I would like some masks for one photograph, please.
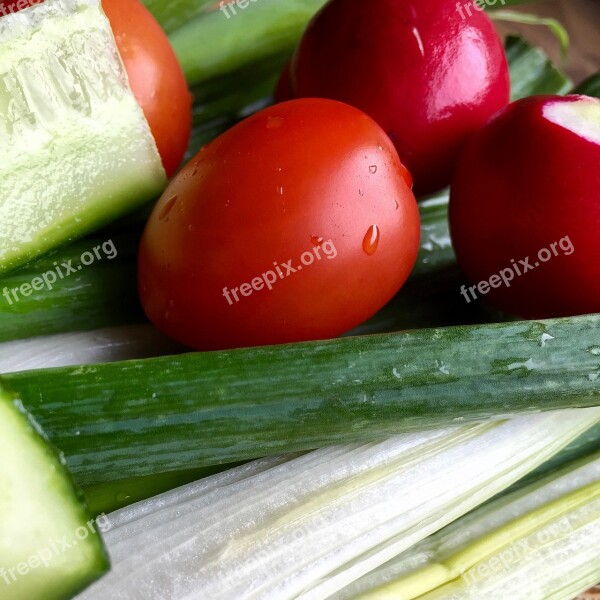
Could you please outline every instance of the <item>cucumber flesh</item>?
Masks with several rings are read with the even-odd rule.
[[[70,598],[108,570],[108,560],[95,522],[91,520],[60,457],[41,435],[35,425],[22,410],[19,402],[0,383],[0,479],[2,483],[0,490],[0,599],[5,600],[61,600]]]
[[[148,124],[130,89],[109,23],[101,9],[99,0],[48,0],[43,4],[0,18],[0,146],[3,151],[0,166],[0,272],[13,268],[67,241],[74,239],[119,217],[161,193],[166,183],[166,176]]]

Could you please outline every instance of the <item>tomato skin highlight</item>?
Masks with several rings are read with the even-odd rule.
[[[490,276],[512,266],[513,258],[522,273],[515,276],[509,287],[502,285],[486,294],[485,300],[517,316],[536,319],[600,312],[600,143],[595,143],[548,119],[545,112],[549,106],[577,103],[584,97],[542,97],[521,99],[499,113],[486,127],[473,137],[462,156],[453,181],[450,204],[451,235],[459,262],[472,283],[489,280]],[[585,102],[595,104],[597,119],[600,124],[600,101],[587,98]],[[538,256],[542,249],[549,249],[553,256],[544,262]],[[518,262],[527,257],[533,270]],[[563,246],[550,247],[563,239]]]
[[[394,142],[402,160],[414,177],[416,195],[432,192],[449,184],[459,154],[470,134],[477,130],[496,112],[508,104],[510,89],[508,66],[502,43],[487,14],[476,11],[466,19],[461,17],[454,0],[331,0],[316,16],[308,27],[293,58],[291,74],[295,97],[326,97],[348,103],[366,112],[382,126]]]
[[[420,236],[418,208],[410,188],[411,180],[386,134],[370,118],[354,108],[331,100],[307,99],[278,104],[253,115],[209,144],[179,173],[156,206],[142,238],[139,263],[139,291],[147,315],[161,331],[191,347],[202,350],[282,343],[335,337],[369,318],[395,295],[408,276],[416,260]],[[223,294],[277,269],[275,262],[286,276],[261,289],[230,303]],[[297,269],[304,253],[314,253],[319,246],[322,258],[287,276],[285,262]],[[336,257],[324,256],[333,246]]]
[[[188,146],[192,126],[191,103],[192,99],[182,69],[166,35],[152,15],[139,0],[102,0],[102,6],[111,24],[119,52],[124,63],[132,90],[148,121],[168,176],[173,176],[182,161]]]

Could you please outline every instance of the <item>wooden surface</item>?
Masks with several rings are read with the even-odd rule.
[[[558,19],[566,26],[571,38],[571,48],[568,61],[562,65],[577,84],[589,75],[600,70],[600,0],[550,0],[534,3],[517,9],[521,11]],[[498,23],[498,29],[504,34],[511,32],[520,33],[536,44],[543,46],[557,63],[561,64],[559,44],[547,28],[539,26],[527,26],[508,23]]]

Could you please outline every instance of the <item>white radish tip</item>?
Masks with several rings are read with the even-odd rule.
[[[600,100],[593,98],[584,96],[580,96],[574,101],[553,101],[544,106],[543,111],[543,116],[551,122],[564,128],[593,143],[600,145]]]

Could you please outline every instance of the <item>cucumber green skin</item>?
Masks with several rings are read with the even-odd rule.
[[[337,339],[329,341],[209,353],[200,353],[129,362],[28,372],[6,376],[9,383],[19,392],[29,410],[64,454],[73,473],[82,486],[146,475],[241,461],[272,454],[386,437],[398,433],[529,412],[599,405],[600,397],[600,359],[597,354],[600,331],[600,315],[546,321],[496,324]],[[554,337],[542,345],[542,333]]]
[[[16,396],[0,380],[0,407],[4,417],[0,426],[3,437],[17,433],[5,431],[8,424],[17,423],[19,446],[2,457],[6,464],[0,466],[0,471],[10,469],[12,464],[20,464],[31,455],[31,470],[19,472],[16,476],[25,480],[34,494],[42,487],[45,496],[39,497],[36,515],[27,515],[26,502],[7,510],[6,500],[1,493],[0,540],[8,534],[3,529],[4,520],[23,519],[18,541],[14,540],[14,547],[9,555],[0,554],[0,564],[5,570],[0,581],[0,597],[4,600],[68,600],[108,571],[110,564],[101,536],[96,531],[92,532],[83,540],[78,539],[66,553],[71,552],[79,563],[75,571],[63,563],[70,560],[68,555],[54,554],[47,567],[39,566],[25,574],[16,574],[12,581],[9,569],[44,549],[50,550],[50,542],[63,538],[73,543],[76,527],[85,527],[92,517],[84,503],[82,494],[64,465],[58,452],[43,435],[38,427],[22,409]],[[42,520],[42,530],[29,522]],[[43,472],[38,470],[40,462],[44,464]]]

